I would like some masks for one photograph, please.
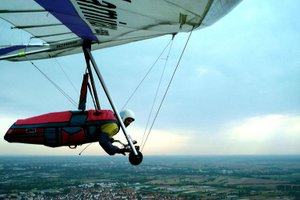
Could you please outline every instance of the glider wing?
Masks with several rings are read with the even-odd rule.
[[[105,0],[12,0],[1,0],[0,9],[0,17],[12,24],[12,28],[17,29],[21,29],[31,34],[32,38],[42,40],[42,45],[23,45],[7,46],[0,49],[0,59],[16,61],[39,59],[73,54],[81,52],[81,48],[83,41],[88,40],[92,42],[92,49],[97,49],[114,46],[170,34],[181,32],[186,32],[208,26],[212,24],[232,10],[241,0]]]

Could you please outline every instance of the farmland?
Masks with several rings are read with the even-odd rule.
[[[0,199],[14,198],[55,199],[112,199],[227,199],[272,199],[276,198],[293,199],[299,199],[300,193],[300,156],[170,156],[146,157],[143,163],[138,166],[131,166],[128,162],[126,157],[96,157],[92,156],[46,157],[6,157],[0,157]]]

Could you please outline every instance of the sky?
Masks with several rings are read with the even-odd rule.
[[[153,126],[143,150],[143,155],[267,155],[271,154],[286,155],[300,155],[300,29],[299,12],[300,2],[296,0],[244,0],[234,10],[211,26],[193,32],[162,106]],[[148,70],[159,57],[158,62],[127,105],[136,115],[136,120],[128,129],[129,134],[140,143],[144,134],[148,119],[161,75],[164,71],[160,89],[157,94],[158,98],[150,119],[154,116],[189,33],[180,33],[175,37],[169,54],[167,49],[160,58],[159,55],[171,40],[171,36],[162,37],[94,51],[93,54],[98,64],[116,106],[120,110]],[[3,138],[7,130],[16,120],[55,111],[76,110],[76,106],[72,105],[30,62],[16,62],[0,61],[0,155],[77,155],[86,145],[81,146],[74,150],[67,147],[52,148],[43,146],[6,142]],[[85,62],[82,53],[61,58],[33,61],[42,70],[77,102],[82,76],[85,70]],[[18,31],[12,33],[8,25],[1,20],[0,25],[0,44],[26,43],[27,35]],[[83,155],[106,155],[97,142],[86,149]],[[105,96],[98,85],[101,107],[110,109]],[[116,138],[125,141],[124,135],[120,132]],[[88,108],[93,109],[92,103],[88,99]]]

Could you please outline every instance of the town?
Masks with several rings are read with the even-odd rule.
[[[299,199],[300,193],[300,156],[168,156],[150,156],[139,166],[131,166],[125,157],[68,156],[54,157],[43,157],[39,156],[33,157],[1,156],[0,161],[0,199],[238,199],[242,198],[255,199],[272,199],[276,198],[293,199]]]

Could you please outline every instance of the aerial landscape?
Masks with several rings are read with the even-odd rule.
[[[0,199],[300,199],[300,156],[150,156],[139,166],[131,166],[125,157],[81,156],[0,156]]]

